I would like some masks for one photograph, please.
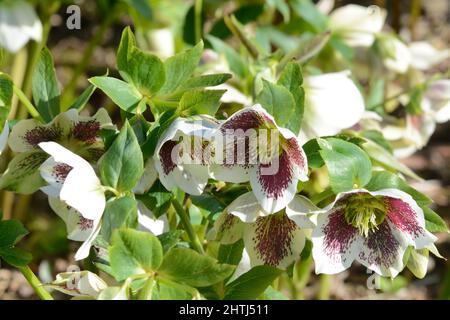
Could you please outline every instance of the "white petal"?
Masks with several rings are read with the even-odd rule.
[[[222,95],[222,96],[220,100],[222,103],[236,103],[241,104],[245,107],[251,105],[252,100],[251,99],[251,98],[245,95],[241,92],[235,88],[230,85],[226,84],[222,84],[214,87],[210,87],[210,89],[225,90],[227,91]]]
[[[106,202],[102,187],[98,178],[94,170],[87,161],[56,143],[52,142],[39,143],[41,148],[52,156],[56,162],[60,162],[65,163],[73,167],[67,176],[60,193],[60,198],[70,206],[77,210],[87,219],[98,220],[103,213]]]
[[[233,215],[227,213],[229,212],[224,211],[217,219],[214,224],[214,228],[216,232],[216,238],[220,243],[225,244],[230,244],[234,243],[242,238],[244,230],[245,225],[240,219]]]
[[[375,38],[374,35],[380,32],[384,24],[387,14],[385,10],[375,6],[365,7],[353,4],[349,4],[335,10],[331,13],[329,23],[330,29],[340,35],[349,46],[360,46],[367,47],[371,46]]]
[[[295,223],[288,218],[284,213],[280,213],[274,216],[261,217],[257,219],[255,223],[245,224],[244,241],[246,249],[250,257],[252,267],[259,265],[268,265],[279,268],[285,269],[295,261],[299,259],[305,243],[305,235],[303,231],[297,227]]]
[[[169,223],[165,214],[159,218],[155,218],[152,212],[140,201],[137,202],[138,210],[138,223],[145,229],[149,231],[153,234],[157,236],[165,232],[169,231]]]
[[[332,10],[335,4],[335,0],[319,0],[316,5],[317,9],[322,13],[326,15],[328,15]]]
[[[42,35],[42,25],[35,12],[32,6],[25,1],[15,0],[17,1],[0,4],[0,46],[11,52],[18,52],[30,39],[34,39],[40,42]]]
[[[341,272],[350,267],[352,263],[357,257],[362,246],[363,238],[358,234],[358,230],[346,224],[341,211],[334,209],[323,213],[319,213],[317,220],[317,226],[313,231],[311,240],[313,244],[312,252],[315,264],[315,270],[316,274],[324,273],[327,274],[335,274]]]
[[[9,135],[9,125],[7,121],[4,124],[3,130],[2,131],[0,135],[0,156],[6,147]]]
[[[157,179],[158,177],[158,173],[155,167],[155,164],[153,158],[149,158],[146,162],[144,169],[144,172],[141,178],[136,186],[134,187],[133,192],[137,194],[142,194],[148,191]]]
[[[316,206],[307,198],[301,195],[296,195],[293,199],[287,206],[285,210],[286,214],[292,220],[301,228],[313,228],[317,225],[315,223],[316,217],[311,217],[311,214],[321,210]]]
[[[247,272],[252,268],[251,264],[250,257],[246,249],[247,248],[244,248],[242,253],[242,257],[233,274],[228,281],[227,284],[231,283],[233,281],[242,275]]]
[[[445,60],[450,57],[450,49],[442,50],[438,50],[429,43],[425,41],[420,41],[418,42],[413,42],[409,44],[409,49],[411,53],[412,59],[411,64],[413,68],[420,70],[425,70],[429,69]]]
[[[175,47],[174,34],[170,28],[161,28],[157,29],[153,29],[148,31],[148,37],[153,50],[157,55],[163,59],[169,58],[175,54]]]
[[[338,133],[343,129],[349,128],[359,122],[363,115],[365,110],[364,100],[360,92],[354,83],[349,77],[349,72],[340,72],[307,77],[306,76],[304,85],[305,91],[305,104],[304,119],[302,123],[302,131],[307,140],[322,136],[334,135]]]
[[[76,253],[74,257],[76,261],[84,259],[89,256],[90,249],[92,245],[99,233],[101,229],[101,224],[98,224],[97,228],[93,230],[93,231],[88,238],[80,247]]]
[[[403,74],[409,69],[411,62],[411,54],[407,46],[401,41],[394,37],[390,37],[385,40],[380,40],[380,42],[388,42],[384,44],[381,43],[380,45],[389,47],[389,56],[385,57],[383,61],[386,67],[391,70],[398,73]]]
[[[262,209],[258,201],[255,196],[251,191],[240,196],[231,203],[225,210],[227,212],[237,217],[242,221],[248,223],[256,221],[257,217],[268,215]]]
[[[220,181],[224,181],[234,183],[241,183],[249,181],[249,172],[250,166],[236,165],[227,166],[215,164],[210,165],[210,173],[213,179]]]

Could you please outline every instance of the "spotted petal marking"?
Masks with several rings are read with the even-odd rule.
[[[282,212],[265,217],[259,217],[254,223],[246,224],[244,235],[244,241],[246,249],[250,257],[252,267],[258,265],[268,265],[284,269],[299,258],[305,242],[305,236],[302,230]]]

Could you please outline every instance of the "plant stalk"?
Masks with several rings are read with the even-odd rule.
[[[202,37],[202,14],[203,0],[195,0],[194,8],[195,20],[195,42],[196,44],[201,41]]]
[[[45,289],[40,281],[30,268],[29,266],[24,266],[26,267],[20,267],[18,268],[28,282],[33,288],[41,300],[54,300],[50,293]]]
[[[194,249],[201,254],[204,254],[204,250],[202,245],[190,221],[188,213],[185,210],[182,206],[176,199],[172,199],[172,204],[180,219],[186,231]]]

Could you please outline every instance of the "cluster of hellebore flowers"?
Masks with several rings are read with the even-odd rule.
[[[137,142],[136,158],[145,158],[144,170],[135,186],[123,191],[105,184],[102,162],[112,144],[107,137],[117,137],[131,127],[127,121],[119,132],[105,109],[99,108],[93,116],[83,116],[76,108],[61,112],[46,123],[36,119],[22,120],[12,124],[5,123],[0,136],[0,151],[8,144],[14,156],[0,179],[0,188],[23,194],[31,194],[40,190],[48,196],[49,207],[66,223],[68,239],[82,243],[75,255],[76,260],[86,259],[93,250],[105,261],[105,248],[110,244],[102,233],[105,223],[106,207],[114,200],[128,197],[136,201],[138,228],[160,237],[175,227],[169,223],[169,207],[155,215],[152,207],[143,199],[152,187],[162,185],[175,199],[180,192],[186,195],[184,205],[189,206],[189,199],[239,186],[241,191],[230,201],[223,201],[219,215],[212,214],[207,218],[213,220],[200,244],[201,249],[212,241],[227,245],[243,242],[244,249],[230,282],[257,266],[264,265],[286,270],[299,260],[307,243],[311,245],[316,274],[334,274],[347,270],[355,261],[382,276],[394,278],[407,266],[420,278],[426,274],[426,263],[413,267],[410,262],[421,252],[439,254],[434,244],[437,239],[426,227],[426,205],[397,171],[411,177],[417,177],[394,158],[407,155],[425,145],[436,125],[450,119],[450,79],[431,80],[420,88],[419,111],[407,114],[404,119],[394,119],[384,110],[369,107],[354,80],[367,81],[367,74],[359,68],[334,68],[337,72],[321,73],[306,71],[304,79],[299,63],[284,64],[282,72],[275,66],[258,61],[248,70],[250,81],[235,74],[232,63],[215,48],[219,40],[210,37],[212,48],[193,58],[201,46],[197,45],[180,60],[187,64],[191,60],[195,62],[183,80],[189,85],[178,83],[176,69],[164,79],[140,79],[139,63],[149,63],[155,73],[168,68],[183,68],[183,63],[166,60],[167,64],[135,47],[131,31],[125,30],[118,54],[118,70],[125,81],[104,77],[95,77],[90,81],[104,91],[132,119],[149,126],[142,141]],[[328,29],[357,52],[355,65],[371,65],[365,59],[367,53],[375,54],[385,71],[389,72],[388,87],[407,72],[424,79],[425,71],[450,57],[450,51],[440,51],[426,43],[404,43],[396,37],[382,31],[387,12],[377,7],[344,6],[331,12],[332,1],[320,1],[316,8],[329,16]],[[51,286],[69,294],[96,298],[108,289],[108,284],[96,275],[83,270],[73,291],[67,288],[73,273],[61,273]],[[195,93],[183,107],[199,104],[199,110],[210,111],[201,94],[212,94],[207,89],[225,89],[219,102],[230,108],[216,109],[208,114],[197,111],[185,114],[177,99],[191,89]],[[375,130],[389,143],[394,153],[369,154],[375,143],[362,134]],[[291,113],[299,123],[293,123],[279,114],[285,103],[300,108]],[[374,172],[394,179],[396,183],[371,184],[372,159]],[[328,174],[329,183],[318,191],[312,186],[315,175]],[[123,286],[115,291],[111,298],[128,298],[126,290],[133,278],[127,277]],[[148,123],[140,108],[148,104],[155,120]],[[397,104],[408,105],[413,98],[408,94],[398,96]],[[176,110],[162,112],[154,104],[157,99],[167,109],[176,102]],[[359,173],[352,177],[336,175],[336,168],[346,172],[355,169]],[[172,55],[173,47],[162,47],[158,55],[165,58]],[[232,81],[220,74],[221,83],[213,78],[217,72],[234,74]],[[188,78],[200,61],[203,74]],[[116,93],[119,87],[125,96],[131,86],[131,92],[124,103]],[[157,131],[153,148],[149,148],[146,139]],[[20,48],[5,46],[0,27],[0,45],[15,52]],[[99,80],[121,85],[109,90]],[[335,148],[327,143],[335,140],[348,145]],[[136,97],[137,108],[126,103]],[[165,88],[163,80],[174,81]],[[125,139],[123,150],[132,142]],[[14,6],[7,0],[2,5]],[[8,18],[9,26],[16,22]],[[142,269],[136,268],[139,277]]]

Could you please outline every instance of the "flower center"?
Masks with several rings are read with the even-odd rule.
[[[370,231],[374,231],[378,229],[378,227],[384,220],[386,213],[386,207],[384,201],[379,197],[375,197],[369,194],[363,193],[359,193],[351,196],[347,201],[345,208],[345,219],[348,224],[358,229],[360,234],[367,237]]]

